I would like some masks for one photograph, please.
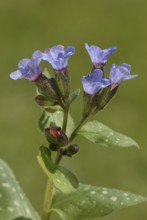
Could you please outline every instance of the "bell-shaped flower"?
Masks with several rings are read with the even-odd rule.
[[[45,50],[44,54],[42,59],[49,62],[52,66],[54,70],[58,71],[65,70],[67,66],[69,57],[74,54],[75,50],[75,48],[71,46],[67,47],[64,51],[64,46],[60,45],[56,46],[54,46],[51,48]]]
[[[132,79],[137,77],[139,75],[130,75],[131,66],[128,64],[122,63],[124,64],[118,65],[120,66],[113,64],[112,64],[110,72],[111,88],[112,89],[113,89],[119,85],[119,83],[120,85],[122,81]]]
[[[42,56],[40,51],[35,51],[33,54],[31,59],[27,58],[20,60],[20,62],[18,64],[18,70],[15,71],[10,74],[10,78],[12,78],[13,80],[24,79],[22,78],[27,79],[33,81],[34,81],[40,76],[42,72],[41,73],[40,61],[41,63],[41,58]]]
[[[107,49],[102,49],[99,47],[94,45],[90,46],[86,43],[85,42],[85,47],[88,53],[95,68],[99,68],[103,67],[106,63],[110,55],[114,53],[116,51],[117,47],[115,46],[113,46]]]
[[[110,85],[111,83],[110,79],[103,78],[103,71],[99,69],[94,69],[92,73],[86,76],[83,76],[82,82],[83,86],[83,88],[85,92],[86,93],[90,95],[94,95],[100,90]]]

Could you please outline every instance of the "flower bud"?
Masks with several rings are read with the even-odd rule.
[[[60,150],[60,154],[66,156],[67,154],[67,148],[63,147],[61,147]]]
[[[68,146],[68,154],[72,154],[70,155],[76,154],[79,150],[79,145],[75,144],[72,144]]]
[[[51,143],[49,146],[50,150],[53,151],[58,151],[59,147],[57,144]]]
[[[60,148],[60,153],[63,155],[71,157],[72,155],[76,154],[79,150],[79,146],[76,144],[72,144],[67,147],[64,147]]]
[[[45,130],[45,134],[48,141],[48,142],[56,144],[59,146],[63,146],[68,144],[68,139],[66,135],[62,130],[60,127],[53,127],[49,128],[46,128]]]

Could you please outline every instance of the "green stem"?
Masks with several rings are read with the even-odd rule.
[[[56,159],[55,164],[58,166],[63,156],[59,151],[57,154],[57,155]]]
[[[45,194],[44,201],[43,213],[42,220],[49,220],[50,218],[50,213],[49,213],[51,205],[52,200],[53,188],[53,182],[50,180],[48,180],[48,181]]]
[[[87,120],[89,117],[89,115],[85,116],[87,117],[83,117],[75,129],[72,133],[69,140],[70,142],[74,139],[77,134],[77,133]]]
[[[87,113],[88,114],[84,116],[79,123],[75,129],[72,133],[70,137],[69,142],[71,142],[76,136],[81,127],[89,120],[89,118],[93,117],[95,114],[99,109],[95,109],[95,108],[91,110]]]
[[[68,120],[68,117],[69,105],[67,101],[66,105],[63,115],[63,119],[62,130],[66,133],[67,124]],[[58,150],[55,163],[56,165],[60,165],[59,164],[61,161],[63,156]]]
[[[66,103],[66,107],[63,114],[63,122],[62,129],[65,133],[66,131],[66,130],[68,118],[69,105],[67,104]]]

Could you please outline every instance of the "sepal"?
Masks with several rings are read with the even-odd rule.
[[[98,111],[104,108],[112,98],[115,94],[118,88],[118,86],[113,89],[112,91],[111,86],[111,85],[103,89],[101,93],[100,93],[98,97],[96,106],[97,110]]]
[[[62,106],[64,109],[64,103],[63,99],[62,94],[58,85],[55,79],[53,78],[47,78],[47,77],[42,75],[42,76],[39,77],[35,82],[35,83],[39,90],[39,93],[43,94],[46,97],[51,101],[54,103],[58,104]]]
[[[83,117],[85,117],[89,115],[92,111],[96,104],[96,94],[94,95],[90,95],[84,92],[83,95],[84,108],[83,109]]]
[[[69,74],[67,69],[62,69],[64,70],[55,70],[56,77],[58,85],[62,94],[64,101],[67,102],[70,94],[70,83]]]

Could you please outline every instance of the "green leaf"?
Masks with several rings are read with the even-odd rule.
[[[63,116],[63,112],[59,111],[54,112],[56,113],[51,113],[44,111],[40,118],[39,122],[39,126],[42,131],[44,131],[45,128],[49,128],[53,124],[62,128]],[[68,120],[66,132],[66,133],[69,138],[71,134],[75,127],[75,126],[74,122],[70,114],[68,114]]]
[[[47,126],[49,118],[49,115],[45,113],[47,112],[45,111],[43,111],[43,112],[39,119],[38,124],[39,127],[42,132],[44,132],[44,130]]]
[[[51,74],[49,72],[47,68],[44,68],[42,74],[48,78],[51,78]]]
[[[85,185],[80,185],[80,186],[76,191],[71,193],[67,195],[63,194],[60,193],[62,192],[58,192],[54,198],[52,206],[51,212],[55,212],[59,214],[60,217],[64,220],[77,220],[104,216],[116,210],[141,203],[147,201],[147,198],[142,196],[133,194],[128,192],[120,191],[122,190],[111,189]]]
[[[57,167],[52,161],[50,155],[50,151],[49,153],[48,148],[42,146],[40,149],[40,154],[37,158],[40,165],[44,171],[54,184],[55,187],[61,191],[65,193],[67,193],[75,191],[78,186],[78,181],[76,177],[68,170],[63,167],[59,166]]]
[[[139,148],[138,144],[132,139],[129,137],[120,133],[113,131],[112,129],[97,121],[91,121],[89,122],[88,122],[82,127],[78,133],[82,135],[89,140],[94,143],[100,144],[100,145],[108,147],[114,146],[119,147],[137,147]]]
[[[27,198],[24,194],[17,181],[16,181],[14,176],[11,170],[8,166],[4,161],[0,160],[0,219],[3,220],[13,220],[11,219],[18,220],[40,220],[40,218],[30,203]]]
[[[69,102],[70,104],[78,97],[80,93],[80,89],[79,88],[77,89],[70,94],[69,97]]]

